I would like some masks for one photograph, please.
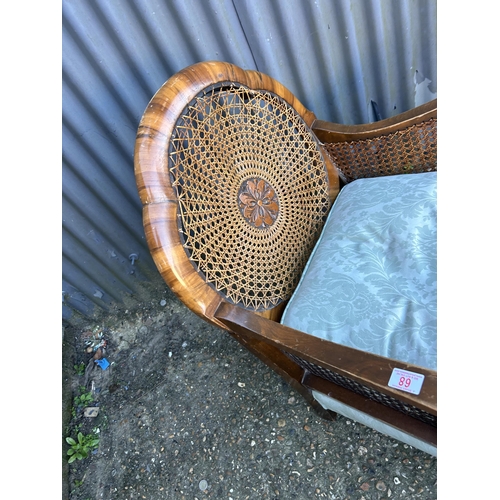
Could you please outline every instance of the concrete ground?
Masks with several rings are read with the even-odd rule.
[[[187,309],[166,290],[138,312],[121,311],[94,324],[65,328],[64,342],[63,405],[63,498],[119,500],[146,499],[286,499],[437,499],[437,459],[425,453],[340,416],[334,421],[323,420],[277,375],[224,332],[209,325]],[[65,436],[76,436],[78,431],[99,437],[99,446],[86,458],[67,465]],[[86,417],[73,398],[85,392],[91,393],[93,401],[87,405],[99,408],[97,417]],[[85,352],[100,344],[109,366],[104,370],[91,360],[97,351]],[[88,367],[86,374],[77,374],[80,363]]]

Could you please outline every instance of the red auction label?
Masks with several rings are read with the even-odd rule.
[[[394,368],[387,386],[395,388],[417,395],[420,393],[421,389],[425,376],[421,374],[397,368]]]

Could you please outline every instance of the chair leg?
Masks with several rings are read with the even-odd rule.
[[[303,385],[302,380],[306,374],[304,369],[287,356],[279,349],[265,342],[250,338],[244,336],[233,332],[229,332],[233,338],[234,338],[263,362],[277,373],[308,402],[318,416],[327,420],[335,420],[337,413],[324,409],[314,398],[311,391],[307,387]]]

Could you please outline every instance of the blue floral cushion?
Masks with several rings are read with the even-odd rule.
[[[322,338],[359,349],[432,369],[437,369],[437,281],[436,194],[437,172],[427,172],[356,180],[342,189],[331,210],[321,236],[311,256],[298,286],[283,314],[282,323],[286,325]]]

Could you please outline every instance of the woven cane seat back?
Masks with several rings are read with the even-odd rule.
[[[169,168],[179,204],[179,231],[188,256],[207,282],[233,303],[255,310],[268,309],[289,298],[297,284],[304,266],[322,227],[330,205],[327,173],[319,146],[303,120],[291,106],[278,96],[268,92],[251,91],[243,85],[215,85],[203,91],[192,100],[178,119],[170,141]]]
[[[207,299],[197,299],[207,293],[214,305],[213,293],[238,306],[257,311],[271,310],[291,297],[322,228],[333,199],[338,191],[338,178],[326,154],[310,128],[314,115],[303,107],[289,91],[268,76],[252,71],[245,71],[226,63],[200,63],[182,71],[167,82],[152,100],[142,119],[136,144],[136,180],[146,212],[146,233],[153,258],[167,282],[192,309],[207,316]],[[186,258],[200,279],[192,277],[184,262]],[[188,280],[194,283],[188,293],[184,289]],[[176,203],[175,216],[165,215],[172,212],[171,202]],[[169,225],[163,236],[159,231],[162,224]],[[179,252],[177,246],[183,247],[184,259]],[[196,293],[197,297],[192,299],[187,295]]]

